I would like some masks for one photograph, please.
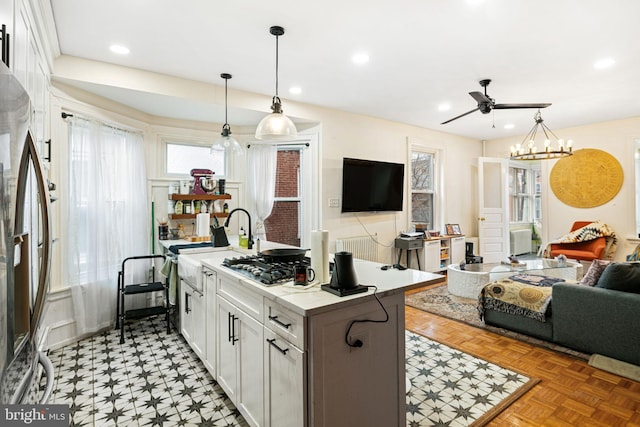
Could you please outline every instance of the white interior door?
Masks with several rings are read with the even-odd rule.
[[[494,263],[506,260],[510,252],[509,243],[509,221],[508,198],[508,159],[480,157],[478,162],[479,184],[479,207],[478,211],[479,251],[484,263]]]

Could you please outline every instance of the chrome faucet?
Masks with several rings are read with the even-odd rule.
[[[224,224],[224,227],[228,227],[232,214],[237,211],[241,211],[245,212],[248,217],[248,243],[247,248],[252,250],[253,246],[252,230],[251,221],[251,217],[248,211],[242,208],[236,208],[230,211]]]

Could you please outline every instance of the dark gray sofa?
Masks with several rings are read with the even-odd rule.
[[[552,298],[553,341],[557,343],[583,352],[600,354],[640,366],[640,294],[609,289],[571,284],[558,283],[553,285]]]
[[[640,366],[640,293],[636,293],[594,286],[559,282],[552,285],[552,296],[550,314],[544,322],[521,316],[500,312],[490,309],[484,309],[484,319],[486,323],[546,340],[586,353],[596,353]],[[636,276],[628,279],[634,281],[633,286],[640,286]],[[638,268],[633,270],[640,271],[640,264]]]

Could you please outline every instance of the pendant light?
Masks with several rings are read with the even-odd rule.
[[[225,122],[222,128],[221,136],[215,140],[211,148],[211,153],[213,154],[217,152],[223,151],[227,153],[231,152],[237,155],[242,155],[244,151],[238,141],[234,138],[230,136],[232,132],[228,123],[227,116],[227,81],[232,78],[232,75],[225,73],[220,75],[225,81]]]
[[[271,107],[272,113],[263,118],[258,125],[255,134],[255,138],[259,140],[289,140],[297,137],[297,130],[294,123],[288,117],[283,114],[281,101],[278,95],[278,37],[284,34],[284,28],[277,26],[272,26],[269,33],[276,37],[276,90],[273,98]]]

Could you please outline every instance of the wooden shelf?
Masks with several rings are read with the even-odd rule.
[[[231,199],[231,195],[229,194],[217,195],[219,194],[169,194],[169,199],[172,200],[194,200],[192,201],[199,200],[227,200]]]
[[[168,215],[169,219],[176,220],[195,219],[197,215],[198,214],[170,214]],[[217,218],[226,218],[228,215],[228,213],[209,213],[210,218],[213,218],[214,214]]]

